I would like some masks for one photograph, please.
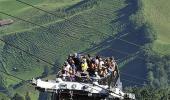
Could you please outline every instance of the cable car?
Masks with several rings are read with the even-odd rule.
[[[36,89],[42,92],[50,92],[54,95],[52,95],[52,100],[103,100],[135,100],[135,95],[131,93],[126,93],[122,91],[122,84],[120,80],[120,76],[118,68],[118,66],[115,61],[114,58],[108,57],[110,58],[103,58],[98,56],[94,57],[91,57],[86,55],[82,55],[74,54],[75,55],[70,55],[67,59],[62,68],[57,74],[56,76],[56,80],[52,80],[44,81],[41,79],[33,79],[32,82]]]

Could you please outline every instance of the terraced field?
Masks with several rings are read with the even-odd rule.
[[[38,10],[13,0],[0,0],[0,11],[2,11],[12,15],[34,23],[34,24],[28,23],[12,17],[6,15],[0,14],[0,19],[9,18],[15,20],[14,24],[7,26],[0,27],[1,37],[10,44],[18,47],[22,49],[20,50],[10,46],[11,45],[1,43],[1,63],[2,61],[1,69],[11,74],[26,80],[28,80],[32,78],[41,76],[45,68],[49,67],[49,74],[56,73],[60,67],[62,63],[70,53],[80,52],[81,53],[88,53],[94,55],[110,56],[114,56],[120,65],[120,69],[124,72],[129,73],[138,77],[146,78],[146,69],[144,65],[144,60],[141,58],[140,47],[144,45],[145,43],[142,36],[144,28],[142,25],[135,25],[131,16],[135,16],[139,9],[139,5],[137,0],[48,0],[24,0],[33,5],[42,9],[46,10],[53,14],[49,14]],[[24,84],[20,86],[16,85],[20,82],[18,79],[10,80],[9,76],[5,75],[7,83],[7,87],[12,85],[17,86],[14,90],[25,96],[26,90],[31,87]],[[154,49],[155,47],[156,49],[159,42],[164,40],[162,35],[158,33],[158,39],[155,43]],[[32,93],[32,88],[29,91],[32,98],[38,98],[38,92]],[[146,17],[145,19],[151,22],[147,14],[151,14],[144,10],[147,9],[147,4],[143,11]],[[22,50],[31,53],[36,56],[30,55],[24,52]],[[37,59],[37,57],[49,62],[49,63],[44,62],[41,60]],[[148,4],[149,1],[143,0],[143,4],[144,3]],[[10,6],[5,9],[6,3]],[[136,44],[127,43],[127,41],[135,43]],[[127,77],[123,76],[121,77],[127,80]],[[120,37],[126,41],[119,40]],[[127,85],[131,85],[129,83],[125,82]],[[168,39],[166,39],[166,43],[168,43]],[[40,25],[42,26],[37,26],[36,24]],[[144,82],[138,80],[138,82]]]
[[[9,98],[5,95],[1,93],[0,94],[0,99],[10,100],[10,98]]]
[[[46,20],[38,21],[33,15],[33,18],[27,20],[43,25],[45,27],[39,27],[25,22],[19,21],[18,25],[15,24],[8,27],[4,27],[4,31],[5,33],[11,29],[17,29],[15,28],[25,29],[20,26],[33,27],[30,29],[19,32],[15,32],[11,34],[4,36],[4,39],[14,45],[16,45],[25,50],[49,62],[54,64],[63,61],[69,53],[86,51],[86,49],[93,48],[99,44],[105,47],[103,42],[103,45],[100,44],[105,40],[112,40],[111,36],[112,37],[118,33],[117,29],[120,31],[125,29],[127,25],[120,20],[116,22],[116,20],[119,16],[119,10],[126,7],[126,2],[118,0],[114,2],[108,0],[104,2],[102,1],[98,1],[94,2],[90,1],[81,4],[77,6],[76,5],[77,9],[82,9],[81,12],[78,11],[74,13],[67,17],[67,20],[63,20],[58,21],[57,18],[51,19],[51,21]],[[4,45],[2,53],[4,64],[9,72],[22,78],[30,79],[34,76],[38,76],[41,75],[45,66],[54,67],[39,61],[31,56],[23,52],[13,48],[8,45]],[[128,45],[134,48],[134,50],[127,51],[128,48],[126,48],[127,44],[117,40],[115,43],[118,42],[123,45],[114,47],[119,50],[119,49],[127,52],[132,53],[138,49],[130,45]],[[118,58],[126,56],[110,50],[109,51]],[[89,8],[83,8],[83,6],[88,4],[92,6]],[[124,26],[125,27],[119,30],[117,24]],[[67,13],[71,12],[73,8],[67,8]],[[107,44],[111,49],[114,43]],[[19,70],[18,72],[12,70],[15,68]],[[126,16],[128,22],[128,15]],[[35,18],[36,22],[32,20]],[[32,75],[29,75],[31,71]],[[45,17],[40,15],[40,17]]]

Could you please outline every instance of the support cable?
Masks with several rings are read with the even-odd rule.
[[[20,0],[16,0],[16,1],[21,3],[32,7],[39,10],[54,16],[57,16],[57,14],[53,13],[50,12],[35,6],[31,4]],[[124,39],[121,38],[125,36],[123,35],[119,37],[114,37],[114,40],[117,39],[121,41],[135,46],[140,47],[141,47],[141,45],[128,41]],[[97,29],[90,27],[92,26],[81,24],[82,25],[78,24],[80,23],[72,22],[76,24],[75,25],[87,27],[88,28],[100,33],[105,34],[105,33],[100,31]],[[65,20],[69,20],[67,18],[59,17]],[[127,35],[126,33],[125,37]]]
[[[48,33],[52,33],[53,32],[49,32],[49,28],[42,25],[37,24],[33,22],[20,18],[7,13],[0,11],[0,13],[14,18],[25,22],[29,23],[33,25],[39,26],[41,28],[46,29],[44,30]],[[69,34],[67,34],[63,32],[60,31],[59,33],[61,33],[65,35],[65,36],[69,36],[73,38],[80,39],[76,37]]]
[[[29,6],[41,11],[45,12],[46,13],[57,17],[62,19],[66,21],[69,21],[69,19],[68,19],[64,17],[65,18],[61,17],[60,17],[56,14],[45,10],[35,6],[31,4],[20,0],[16,0],[16,1]],[[79,26],[83,26],[90,29],[95,30],[97,32],[99,32],[105,34],[104,32],[100,32],[99,30],[95,29],[88,25],[82,24],[80,25],[80,23],[75,22],[71,22],[75,24],[74,25],[79,27]]]
[[[50,12],[35,6],[31,4],[20,0],[16,0],[16,1],[21,3],[32,7],[36,9],[44,12],[54,16],[57,16],[57,14],[53,13]],[[123,35],[119,37],[114,37],[114,39],[117,39],[132,45],[134,45],[138,47],[141,47],[141,45],[128,41],[121,38],[123,36],[124,38],[124,35]],[[76,24],[74,25],[83,26],[85,27],[93,30],[100,33],[105,34],[105,33],[98,30],[99,29],[92,28],[92,26],[82,24],[80,25],[79,23],[73,22],[74,23]],[[67,18],[59,17],[65,20],[69,20]],[[126,33],[125,36],[127,35]]]
[[[124,72],[120,71],[120,74],[125,76],[130,77],[141,80],[148,82],[148,79],[143,78],[139,77],[129,74],[128,74]]]
[[[44,60],[40,59],[43,61],[46,61]],[[27,21],[27,22],[31,23],[28,21]],[[18,1],[20,0],[16,0]],[[24,21],[26,21],[25,19]],[[32,22],[31,24],[33,24]],[[39,27],[41,27],[40,25]],[[18,18],[17,17],[17,19],[18,19]],[[36,25],[36,24],[35,23],[35,25]],[[38,26],[38,25],[37,24],[37,26]],[[44,29],[44,26],[43,27]],[[45,26],[45,28],[46,28],[46,27]],[[126,40],[126,42],[127,42],[127,41]],[[130,43],[130,42],[129,41],[129,43]],[[135,45],[135,44],[134,43],[134,45]],[[24,52],[25,52],[25,51],[24,50]]]
[[[30,23],[34,25],[36,25],[42,28],[48,28],[41,25],[28,21],[21,18],[19,18],[15,16],[2,12],[0,12],[1,13],[6,15],[20,20],[25,22]],[[43,59],[37,56],[26,51],[22,49],[17,46],[13,45],[12,47],[14,47],[24,52],[29,54],[30,55],[35,57],[53,66],[55,66],[51,63],[50,63]],[[130,55],[132,55],[126,52],[121,51],[116,49],[110,48],[110,50],[121,53],[121,54]],[[2,41],[11,46],[13,44],[11,44],[7,42],[2,39],[0,39],[0,41]],[[139,57],[137,58],[143,59],[145,58]]]
[[[127,79],[122,78],[120,79],[126,82],[131,83],[142,86],[147,86],[144,84],[140,84],[142,83],[132,81]]]
[[[24,52],[32,56],[37,58],[42,61],[46,63],[54,66],[55,65],[39,57],[34,55],[34,54],[28,52],[18,47],[11,44],[7,42],[2,39],[0,39],[0,41],[1,41],[11,46]],[[11,74],[9,74],[5,72],[1,71],[1,72],[6,73],[6,74],[14,77],[20,80],[25,81],[27,81],[23,79],[15,76]],[[118,94],[116,95],[120,95],[120,96],[122,95]],[[106,89],[106,90],[110,91],[107,89]],[[29,84],[31,84],[30,82]],[[81,82],[80,84],[82,84]],[[97,84],[96,86],[98,86]],[[105,89],[104,87],[103,89]],[[93,84],[93,83],[92,82],[92,84]],[[84,85],[84,84],[83,83],[83,85]],[[94,83],[94,85],[95,85],[95,84]],[[115,92],[115,94],[116,94],[116,93]]]
[[[30,23],[34,25],[38,26],[44,29],[46,29],[46,30],[49,34],[48,27],[45,27],[41,25],[34,23],[30,21],[28,21],[24,19],[14,16],[10,14],[5,13],[0,11],[0,13],[6,15],[17,19],[25,22]],[[110,50],[121,53],[122,54],[126,54],[126,55],[130,53],[125,52],[112,48],[110,48]],[[73,38],[75,38],[74,36]],[[50,51],[52,50],[48,50]],[[141,58],[140,56],[139,58]],[[65,34],[65,33],[64,32],[64,34]],[[68,35],[69,35],[69,34],[68,33]],[[28,40],[27,39],[27,41],[28,41]],[[51,52],[51,53],[52,53],[53,52]]]

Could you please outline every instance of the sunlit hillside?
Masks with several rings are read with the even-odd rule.
[[[161,74],[169,69],[163,69],[164,66],[157,70],[150,62],[154,63],[152,60],[153,52],[149,52],[150,48],[157,53],[161,53],[161,57],[155,57],[156,61],[159,61],[161,64],[167,61],[167,67],[169,58],[165,57],[163,58],[167,60],[160,61],[162,56],[170,54],[170,12],[169,14],[170,6],[170,1],[166,0],[20,0],[21,2],[17,0],[0,0],[0,20],[9,19],[14,20],[13,24],[0,26],[0,39],[3,39],[6,43],[2,41],[0,43],[0,70],[6,73],[0,73],[2,79],[0,82],[0,89],[6,89],[7,92],[3,92],[0,96],[11,98],[16,92],[24,96],[28,93],[33,100],[40,100],[41,94],[32,87],[26,83],[34,77],[54,78],[56,73],[61,67],[67,56],[72,53],[84,53],[94,55],[99,55],[107,57],[113,56],[116,60],[119,66],[121,72],[123,72],[129,75],[122,74],[121,79],[125,86],[137,86],[141,87],[141,84],[149,84],[149,81],[154,80],[155,83],[159,83],[161,80],[155,79],[160,75],[155,75],[156,72],[165,77],[159,77],[160,79],[165,80],[166,85],[168,82],[168,72],[165,74]],[[152,39],[153,33],[157,38],[156,40]],[[43,76],[46,71],[48,71],[48,76]],[[27,82],[20,80],[22,79],[26,80]],[[28,3],[26,5],[22,2]],[[158,73],[160,69],[162,72]],[[150,44],[148,48],[148,44]]]

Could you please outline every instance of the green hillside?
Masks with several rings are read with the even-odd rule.
[[[25,50],[54,64],[63,61],[68,54],[70,53],[86,51],[86,50],[94,47],[103,41],[109,39],[111,39],[110,36],[113,36],[120,31],[125,29],[117,29],[120,28],[116,26],[116,24],[124,25],[124,23],[122,24],[121,20],[116,22],[112,25],[112,21],[117,20],[116,16],[119,17],[117,10],[122,9],[126,6],[126,2],[117,0],[113,2],[108,0],[104,2],[102,1],[91,1],[80,3],[80,5],[76,5],[75,8],[70,7],[66,8],[67,12],[66,12],[68,21],[62,20],[58,22],[58,17],[52,16],[55,18],[48,20],[43,20],[40,22],[35,22],[48,28],[40,28],[34,25],[25,22],[19,21],[19,23],[12,25],[8,27],[4,27],[4,33],[11,29],[16,29],[16,27],[23,29],[23,27],[33,27],[32,29],[11,34],[4,36],[4,39],[14,45],[16,45]],[[30,79],[30,78],[41,75],[45,66],[54,67],[44,63],[44,62],[40,61],[25,53],[21,51],[11,47],[8,45],[4,45],[2,54],[3,58],[4,64],[8,71],[9,72],[22,78]],[[29,21],[33,21],[35,16],[29,16],[32,17]],[[44,14],[39,16],[40,18],[46,16],[44,12]],[[17,68],[18,70],[17,72],[12,70],[13,68]],[[126,55],[118,54],[116,55],[122,57]],[[122,48],[123,50],[123,46],[119,46],[121,47],[116,47],[117,49]],[[84,7],[84,5],[88,5],[91,7]],[[108,46],[113,47],[109,43]],[[109,14],[107,17],[103,16]],[[133,50],[128,52],[135,52]],[[47,24],[41,24],[45,22]],[[75,10],[80,9],[82,10]],[[115,53],[117,52],[112,52]]]
[[[9,98],[5,95],[1,93],[0,94],[0,100],[10,100],[10,98]]]
[[[121,71],[140,78],[147,79],[150,71],[147,64],[151,57],[152,53],[147,54],[148,52],[147,44],[151,44],[153,52],[165,54],[170,54],[169,25],[169,15],[168,11],[170,2],[166,0],[21,0],[49,12],[47,13],[13,0],[0,0],[0,11],[25,20],[31,22],[36,23],[32,24],[0,13],[0,19],[10,19],[15,20],[13,24],[0,27],[0,36],[10,44],[0,42],[1,55],[0,58],[1,64],[0,69],[8,73],[23,79],[28,80],[32,79],[34,77],[38,77],[43,75],[44,70],[48,69],[49,74],[48,78],[55,76],[55,73],[59,70],[61,65],[69,54],[77,52],[80,53],[88,53],[93,55],[110,56],[114,56],[118,62]],[[6,82],[5,87],[8,91],[12,89],[12,92],[4,93],[12,96],[16,93],[20,93],[24,97],[28,91],[30,96],[34,100],[38,99],[38,92],[24,82],[13,77],[3,74],[4,82]],[[144,80],[134,79],[133,78],[121,75],[121,79],[127,79],[134,82],[138,82],[141,84],[145,83]],[[122,81],[128,86],[133,86],[137,84]],[[154,42],[152,34],[156,34],[157,38]],[[16,49],[10,45],[16,46],[23,50]],[[142,48],[147,48],[146,51]],[[36,25],[37,24],[42,26],[41,27]],[[48,63],[44,62],[43,60],[47,61]],[[165,56],[164,59],[168,60]],[[25,52],[31,53],[31,55]]]
[[[19,17],[24,19],[27,20],[34,22],[38,24],[44,24],[44,25],[54,21],[55,20],[50,20],[55,18],[53,17],[55,16],[51,16],[29,6],[23,4],[19,2],[12,0],[1,0],[0,3],[0,7],[1,11],[6,12],[14,16],[19,16]],[[70,6],[80,1],[78,0],[72,0],[74,1],[66,0],[61,0],[63,1],[57,0],[59,1],[53,0],[48,1],[44,0],[24,0],[28,3],[30,3],[35,6],[43,9],[49,11],[53,11],[57,14],[60,14],[60,9],[64,8],[65,7]],[[7,34],[15,33],[17,32],[29,30],[33,30],[31,29],[36,26],[32,25],[27,24],[29,23],[23,23],[22,21],[15,19],[12,18],[14,20],[15,22],[15,23],[7,27],[1,28],[0,30]],[[5,15],[0,15],[0,19],[4,18],[10,18],[12,17],[7,16]],[[59,18],[56,18],[56,20],[59,20]],[[10,7],[5,7],[7,5]],[[62,17],[62,14],[61,15]]]
[[[170,54],[170,32],[169,34],[170,30],[170,16],[169,12],[170,8],[169,3],[170,5],[170,1],[166,0],[142,0],[143,4],[143,10],[144,16],[147,22],[151,23],[151,24],[153,28],[155,33],[156,33],[158,38],[155,42],[153,46],[154,50],[160,53],[165,54]]]

